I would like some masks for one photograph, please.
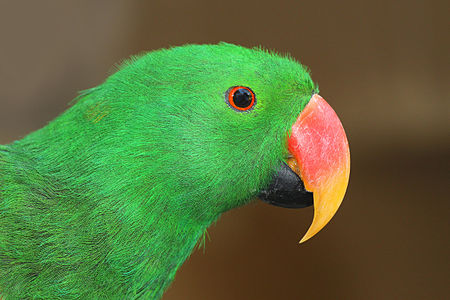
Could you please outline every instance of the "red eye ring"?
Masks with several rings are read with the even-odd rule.
[[[227,91],[226,102],[234,109],[240,111],[247,111],[251,109],[255,104],[256,100],[254,92],[250,88],[243,86],[236,86],[231,88]]]

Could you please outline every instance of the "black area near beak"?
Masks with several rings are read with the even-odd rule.
[[[286,208],[302,208],[310,206],[313,204],[313,193],[309,192],[305,189],[304,184],[300,177],[285,163],[283,162],[275,176],[270,184],[266,189],[262,190],[258,196],[261,200],[270,204]]]

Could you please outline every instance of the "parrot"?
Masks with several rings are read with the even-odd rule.
[[[318,93],[318,86],[312,81],[309,69],[298,62],[290,54],[282,54],[259,47],[250,48],[222,42],[217,44],[190,44],[142,53],[124,60],[104,82],[97,86],[78,93],[64,112],[42,128],[0,148],[0,295],[2,299],[160,299],[173,280],[178,269],[190,255],[211,224],[216,222],[222,213],[258,200],[286,208],[314,207],[313,222],[300,243],[310,239],[331,220],[343,200],[349,180],[350,156],[348,141],[341,122],[332,108]]]

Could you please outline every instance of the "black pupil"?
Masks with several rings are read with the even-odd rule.
[[[252,95],[250,91],[246,89],[242,88],[236,90],[233,95],[233,99],[234,103],[237,107],[244,108],[248,107],[251,104],[252,100]]]

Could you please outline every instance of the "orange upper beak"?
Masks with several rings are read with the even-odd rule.
[[[288,143],[289,151],[293,156],[306,190],[313,192],[314,216],[312,224],[300,242],[301,243],[311,238],[323,228],[332,218],[341,204],[347,188],[350,170],[350,153],[347,138],[342,125],[336,114],[329,104],[321,96],[314,94],[292,127]]]

